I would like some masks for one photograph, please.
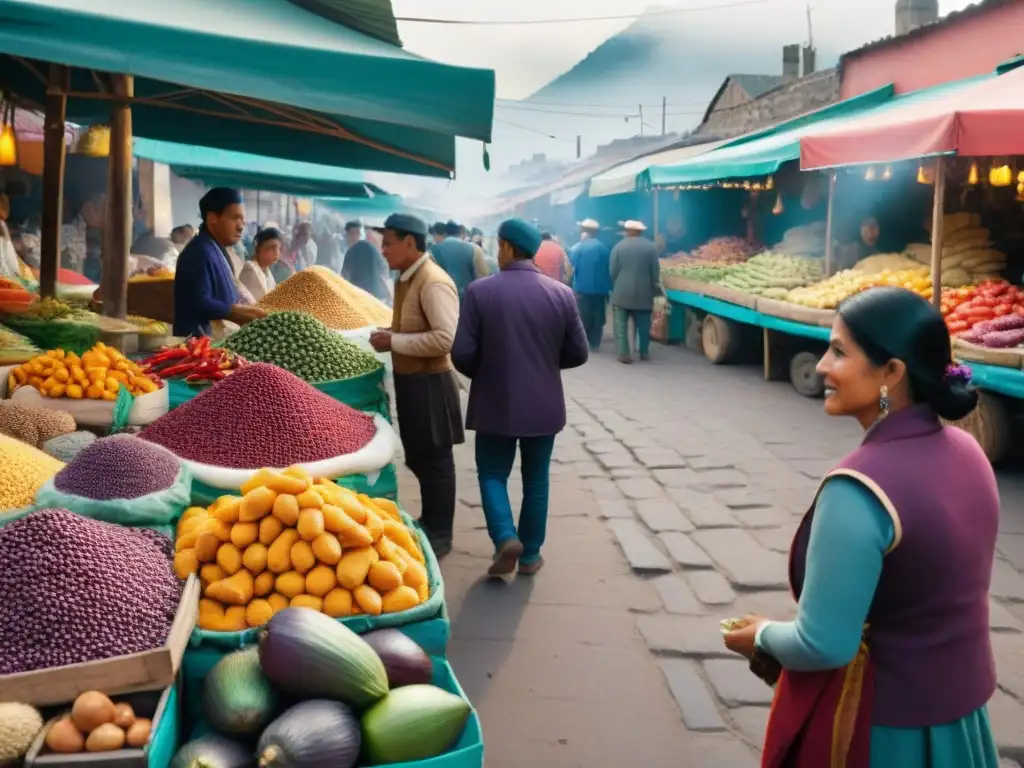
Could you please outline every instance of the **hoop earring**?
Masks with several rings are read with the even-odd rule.
[[[881,417],[886,417],[889,413],[891,404],[889,396],[888,388],[886,385],[882,385],[880,389],[879,402],[879,406],[881,413]]]

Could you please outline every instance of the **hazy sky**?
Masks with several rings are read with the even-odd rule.
[[[439,18],[519,20],[620,15],[640,12],[647,7],[707,9],[672,15],[690,25],[694,36],[717,38],[726,57],[730,48],[739,51],[750,41],[775,38],[778,45],[807,39],[806,0],[768,0],[759,4],[727,8],[739,0],[666,0],[657,4],[643,0],[486,0],[393,0],[395,15]],[[400,30],[406,48],[427,57],[459,65],[487,67],[496,70],[499,97],[522,99],[568,68],[610,36],[629,25],[629,20],[524,26],[447,26],[400,22]],[[814,41],[820,49],[841,52],[894,32],[894,0],[815,0],[811,1]],[[941,14],[968,6],[969,0],[940,0]]]

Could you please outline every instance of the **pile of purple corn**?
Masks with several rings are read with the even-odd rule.
[[[130,435],[120,434],[99,439],[85,448],[54,477],[54,487],[64,493],[96,500],[133,499],[166,490],[173,485],[181,470],[181,462],[175,455],[162,447]]]
[[[63,509],[39,510],[0,529],[0,675],[64,666],[150,650],[165,644],[180,599],[181,585],[171,569],[171,544],[169,539],[154,531],[127,528],[82,517]]]

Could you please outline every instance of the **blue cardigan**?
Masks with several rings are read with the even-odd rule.
[[[178,258],[175,277],[175,308],[174,331],[175,336],[212,335],[212,321],[227,319],[233,305],[238,304],[238,296],[230,263],[222,248],[205,229],[201,229],[194,239],[185,247]]]

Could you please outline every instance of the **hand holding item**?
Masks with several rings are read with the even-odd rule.
[[[232,308],[227,319],[239,325],[244,325],[252,321],[266,317],[267,313],[264,309],[254,306],[250,306],[239,304],[232,306]]]
[[[721,622],[724,643],[728,649],[741,655],[748,659],[752,659],[756,651],[755,639],[758,628],[767,620],[765,618],[753,615],[749,615],[739,619],[728,619]]]
[[[389,352],[392,348],[392,331],[389,329],[377,329],[371,333],[369,341],[374,350],[378,352]]]

